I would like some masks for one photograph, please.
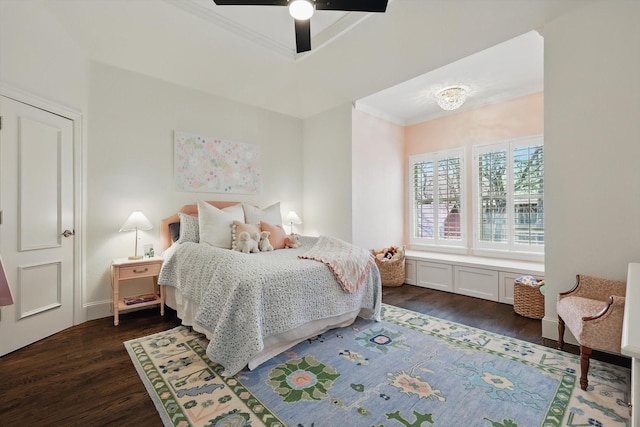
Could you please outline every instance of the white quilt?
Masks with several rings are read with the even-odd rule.
[[[225,368],[224,375],[233,375],[242,369],[251,358],[264,349],[264,337],[286,332],[314,320],[323,319],[364,308],[360,315],[379,321],[381,301],[381,282],[379,272],[375,264],[369,268],[362,285],[352,293],[345,292],[330,270],[325,264],[312,260],[299,258],[316,243],[317,238],[303,236],[301,248],[295,249],[285,249],[254,254],[247,254],[202,244],[188,242],[177,245],[172,256],[164,262],[159,278],[159,284],[176,287],[188,299],[199,302],[199,309],[195,319],[198,325],[210,333],[210,342],[206,351],[209,358]]]

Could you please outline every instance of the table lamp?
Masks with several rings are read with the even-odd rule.
[[[294,211],[290,211],[287,215],[286,217],[286,221],[290,223],[290,234],[294,233],[293,232],[293,224],[302,224],[302,222],[298,215]]]
[[[133,260],[138,260],[143,258],[143,256],[138,256],[137,252],[138,240],[138,230],[142,230],[144,231],[149,230],[153,228],[151,223],[144,215],[141,211],[134,211],[129,217],[119,231],[135,231],[135,249],[134,256],[129,256],[128,259]]]

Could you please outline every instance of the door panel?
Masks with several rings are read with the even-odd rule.
[[[62,303],[61,298],[62,294],[61,273],[61,262],[57,262],[25,267],[19,267],[17,286],[18,318],[21,319],[52,309],[60,307]]]
[[[61,164],[62,149],[61,132],[57,127],[18,115],[18,172],[19,176],[18,185],[18,195],[20,207],[19,214],[19,242],[20,250],[40,249],[60,246],[61,242],[59,218],[58,213],[62,202],[61,185],[59,171]],[[42,215],[43,210],[56,215]]]
[[[64,229],[74,229],[73,170],[73,121],[66,118],[6,97],[0,97],[0,113],[2,117],[2,128],[0,132],[0,208],[2,212],[2,223],[0,227],[0,250],[15,303],[0,310],[0,355],[8,353],[73,325],[74,301],[74,236],[62,237]]]

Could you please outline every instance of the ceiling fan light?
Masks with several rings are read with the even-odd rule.
[[[289,5],[289,9],[290,15],[294,18],[298,20],[306,20],[310,19],[314,12],[314,7],[310,1],[306,0],[292,0]]]

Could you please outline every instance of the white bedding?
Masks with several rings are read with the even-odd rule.
[[[298,257],[314,245],[316,238],[303,237],[300,249],[286,249],[255,254],[246,254],[212,247],[206,244],[186,243],[172,246],[165,254],[165,259],[158,283],[165,286],[166,304],[176,310],[183,323],[206,335],[210,340],[207,352],[209,358],[225,367],[224,375],[232,375],[248,365],[250,369],[301,341],[335,327],[345,326],[353,322],[356,316],[380,320],[381,284],[379,273],[375,264],[370,268],[362,286],[353,293],[344,292],[327,266],[319,262]]]

